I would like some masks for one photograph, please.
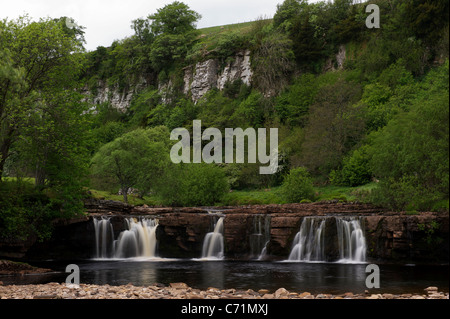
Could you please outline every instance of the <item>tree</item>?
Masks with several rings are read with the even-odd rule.
[[[14,21],[0,20],[0,52],[5,58],[0,64],[1,74],[0,93],[0,176],[2,175],[6,161],[10,154],[11,148],[20,135],[22,129],[28,126],[30,118],[28,115],[38,103],[42,103],[42,92],[49,88],[62,90],[73,86],[73,82],[80,70],[80,54],[83,50],[82,44],[75,34],[71,34],[65,30],[60,20],[42,19],[38,22],[33,22],[27,17],[22,17]]]
[[[151,36],[146,34],[142,29],[145,23],[140,20],[138,24],[139,33],[148,38],[153,38],[152,47],[150,53],[150,59],[155,70],[160,71],[169,67],[173,62],[182,58],[186,55],[196,36],[196,31],[195,24],[201,17],[201,15],[190,9],[186,4],[176,1],[157,10],[155,14],[148,16],[149,23],[145,25],[149,25]]]
[[[261,92],[268,96],[276,96],[287,84],[294,67],[294,54],[292,50],[292,41],[283,33],[275,32],[264,38],[254,54],[252,64],[254,71],[254,84]]]
[[[279,28],[287,32],[291,31],[292,26],[292,22],[308,5],[307,1],[303,0],[286,0],[282,3],[277,5],[277,10],[275,14],[273,19],[274,23],[274,27]]]
[[[408,0],[403,4],[401,21],[405,24],[406,28],[405,29],[412,31],[414,35],[423,40],[431,46],[436,44],[440,38],[445,26],[449,24],[449,1],[445,0]]]
[[[299,202],[303,200],[314,200],[314,190],[311,178],[307,170],[303,167],[299,167],[297,168],[291,169],[289,173],[285,178],[281,187],[281,193],[283,198],[286,202],[291,203]]]
[[[229,186],[224,172],[222,168],[214,164],[207,164],[203,163],[199,164],[172,164],[165,172],[161,184],[157,187],[156,191],[161,197],[166,205],[177,206],[204,206],[213,205],[219,201],[228,190]]]
[[[318,91],[315,102],[310,108],[309,121],[305,129],[305,140],[302,146],[302,165],[309,169],[312,174],[319,175],[326,175],[332,170],[338,167],[346,153],[352,149],[364,135],[365,129],[365,123],[364,114],[362,108],[353,106],[361,98],[361,88],[357,85],[340,80],[335,84],[326,86]]]
[[[131,188],[135,188],[139,190],[142,196],[155,186],[155,183],[162,174],[168,162],[170,151],[168,147],[168,143],[170,134],[167,128],[163,127],[157,127],[149,129],[137,129],[126,134],[103,146],[95,155],[92,160],[92,171],[93,175],[107,181],[112,181],[119,186],[125,202],[128,202],[128,193]]]
[[[370,165],[376,178],[380,179],[379,195],[378,200],[381,204],[387,205],[392,209],[413,209],[418,210],[431,209],[434,202],[441,200],[448,200],[449,192],[449,159],[448,155],[449,141],[449,104],[448,81],[448,59],[446,64],[437,70],[432,71],[421,85],[421,89],[410,107],[410,111],[400,113],[396,116],[381,130],[373,136]]]

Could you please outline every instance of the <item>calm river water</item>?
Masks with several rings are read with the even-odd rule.
[[[248,290],[268,289],[272,291],[282,287],[294,292],[329,293],[336,294],[348,292],[360,293],[367,289],[365,283],[367,275],[365,271],[367,264],[312,263],[294,262],[234,261],[229,260],[213,261],[189,260],[163,260],[128,259],[126,260],[87,260],[70,262],[78,265],[80,269],[80,282],[86,284],[98,284],[121,285],[131,283],[137,286],[151,285],[155,283],[168,284],[172,282],[184,282],[194,288],[204,289],[210,287],[214,287],[222,289],[234,288]],[[428,265],[407,265],[379,264],[380,270],[380,289],[372,289],[379,293],[423,293],[423,289],[430,286],[437,286],[441,291],[448,292],[449,288],[449,265],[432,266]],[[43,262],[33,265],[54,269],[54,273],[42,275],[8,276],[0,276],[0,280],[5,284],[41,284],[51,282],[57,282],[64,283],[66,277],[65,268],[70,263],[52,262]]]

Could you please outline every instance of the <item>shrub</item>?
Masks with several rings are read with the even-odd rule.
[[[212,205],[221,200],[224,194],[230,189],[223,169],[215,165],[202,163],[200,164],[173,164],[165,173],[162,181],[155,191],[162,199],[165,205],[176,206],[205,206]]]
[[[339,186],[357,186],[366,184],[370,181],[372,175],[369,166],[370,157],[367,153],[367,146],[364,146],[356,150],[349,156],[343,159],[343,165],[341,169],[330,173],[330,180],[332,184]]]
[[[373,190],[370,195],[370,200],[373,204],[385,207],[392,210],[399,211],[405,210],[408,211],[427,211],[434,203],[442,198],[442,194],[438,192],[433,192],[422,187],[421,188],[421,183],[417,177],[411,176],[405,176],[399,179],[390,178],[380,181],[379,186]]]
[[[302,167],[298,167],[290,170],[289,174],[284,179],[280,192],[283,199],[288,202],[300,202],[305,199],[312,200],[314,199],[314,190],[313,186],[312,181],[309,174],[306,169]]]

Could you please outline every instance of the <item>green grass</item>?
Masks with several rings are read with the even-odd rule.
[[[316,201],[333,200],[338,200],[343,202],[350,201],[354,201],[358,199],[362,194],[369,192],[378,185],[375,183],[370,183],[365,185],[356,187],[332,186],[333,185],[328,186],[318,187],[316,189],[316,195],[317,197]]]
[[[251,30],[252,25],[253,27],[254,21],[239,23],[238,23],[220,26],[216,26],[199,29],[200,33],[201,33],[201,37],[212,37],[229,32],[236,31],[242,32],[245,33]]]
[[[230,192],[225,195],[220,203],[218,203],[218,206],[230,206],[245,205],[268,204],[279,204],[284,203],[280,196],[279,191],[279,186],[271,189],[251,190],[235,190]]]
[[[275,187],[268,189],[260,189],[234,190],[226,193],[220,202],[214,206],[229,206],[252,205],[275,204],[282,204],[286,203],[282,198],[280,192],[280,187]],[[355,187],[324,186],[315,188],[316,194],[316,202],[330,200],[337,200],[341,202],[357,201],[359,195],[363,195],[376,187],[376,183],[371,183],[366,185]],[[155,196],[146,196],[142,199],[134,195],[129,195],[128,200],[129,204],[137,206],[145,204],[149,206],[162,206],[162,200]],[[93,198],[107,200],[111,200],[123,202],[123,196],[112,193],[108,191],[101,191],[90,189]]]
[[[25,182],[33,184],[35,183],[35,178],[29,177],[20,178],[12,177],[2,177],[1,180],[5,182]]]
[[[204,28],[198,30],[200,34],[199,39],[200,47],[207,51],[212,52],[217,46],[221,38],[233,32],[235,32],[241,35],[245,35],[249,33],[255,25],[256,21],[252,21],[248,22],[238,23],[220,26],[216,26]]]
[[[145,196],[141,198],[133,194],[127,196],[128,204],[136,206],[148,205],[149,206],[161,206],[161,201],[158,197],[154,196]],[[92,189],[89,189],[92,198],[103,200],[110,200],[115,201],[124,202],[122,195],[114,194],[109,191],[104,191]]]
[[[286,203],[282,198],[280,192],[280,187],[274,187],[269,189],[261,189],[233,190],[225,194],[221,201],[215,204],[218,206],[232,206],[247,205],[270,204],[281,204]],[[376,187],[377,183],[370,183],[365,185],[356,187],[328,186],[315,187],[316,197],[316,201],[336,200],[343,202],[355,201],[362,196],[366,194]],[[150,206],[162,206],[162,200],[155,195],[145,196],[142,198],[132,194],[128,196],[128,203],[135,206],[147,205]],[[97,199],[118,201],[123,203],[123,196],[107,191],[93,189],[89,189],[91,197]],[[34,185],[34,178],[28,178],[18,179],[14,177],[3,177],[2,181],[6,182],[3,186],[17,184],[14,182],[25,182],[25,185]],[[448,209],[448,200],[439,204]]]

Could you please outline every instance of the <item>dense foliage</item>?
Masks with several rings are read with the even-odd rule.
[[[141,197],[156,196],[166,205],[214,205],[230,189],[279,187],[285,201],[314,200],[313,185],[359,186],[375,180],[377,185],[364,199],[395,210],[448,210],[449,168],[448,138],[449,4],[446,0],[371,1],[364,3],[347,0],[324,1],[309,3],[305,0],[286,0],[279,4],[274,19],[258,19],[254,22],[231,26],[195,29],[200,15],[181,2],[176,1],[143,18],[130,22],[135,35],[89,52],[83,50],[83,28],[68,29],[64,18],[33,21],[28,17],[0,21],[0,225],[1,234],[35,233],[45,237],[49,229],[38,226],[54,218],[73,215],[82,211],[82,198],[87,187],[122,193],[126,202],[128,193]],[[201,119],[203,127],[215,127],[222,131],[228,127],[279,128],[279,171],[273,175],[259,175],[257,164],[192,165],[174,165],[168,158],[171,145],[168,134],[173,128],[184,127],[190,130],[194,119]],[[183,92],[184,68],[207,59],[217,59],[220,72],[241,50],[250,50],[253,75],[251,87],[238,80],[226,84],[223,90],[213,89],[197,102]],[[115,92],[135,91],[129,107],[126,111],[116,110],[109,103],[95,104],[85,93],[96,95],[106,87]],[[370,3],[378,4],[382,16],[380,29],[365,28],[366,6]],[[29,181],[36,185],[30,189]]]

